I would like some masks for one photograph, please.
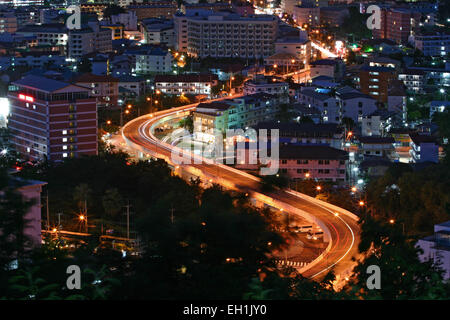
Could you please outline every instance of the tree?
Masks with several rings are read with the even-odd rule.
[[[116,188],[110,188],[112,189],[107,189],[102,199],[103,209],[104,207],[105,212],[108,216],[112,218],[116,218],[118,213],[122,211],[123,202],[123,198],[119,192]]]
[[[106,18],[110,18],[111,16],[123,13],[126,13],[126,10],[123,8],[115,4],[107,6],[103,12],[103,16]]]
[[[348,117],[343,117],[342,122],[342,123],[345,127],[348,130],[346,131],[351,131],[355,128],[355,124],[354,120]]]
[[[442,272],[429,262],[421,263],[418,257],[418,249],[414,247],[415,241],[408,241],[398,226],[374,220],[369,215],[361,219],[361,241],[359,245],[359,250],[363,257],[353,271],[353,275],[350,281],[344,289],[347,293],[358,299],[441,299],[448,299],[450,295],[450,284],[443,281]],[[368,277],[367,273],[368,267],[374,265],[378,266],[382,273],[380,280],[382,290],[369,290],[366,283]]]
[[[24,233],[24,229],[28,226],[29,222],[26,218],[26,214],[34,202],[28,200],[24,200],[22,196],[16,189],[21,185],[19,181],[11,179],[4,169],[0,169],[0,234],[0,297],[2,296],[1,292],[5,291],[5,286],[7,282],[9,271],[14,260],[19,266],[28,256],[29,250],[32,246],[31,241],[28,236]]]
[[[76,202],[81,213],[82,212],[87,213],[87,206],[88,200],[90,197],[91,191],[88,185],[84,183],[79,185],[74,189],[73,197]]]
[[[184,128],[190,132],[191,133],[193,133],[194,127],[193,119],[193,115],[190,115],[184,118],[179,121],[179,126]]]
[[[92,62],[86,57],[84,57],[80,59],[78,64],[77,67],[78,72],[83,73],[88,73],[92,72]]]
[[[261,190],[264,192],[269,192],[278,188],[282,189],[288,187],[289,181],[288,177],[286,175],[282,174],[277,174],[275,175],[265,175],[261,177]]]

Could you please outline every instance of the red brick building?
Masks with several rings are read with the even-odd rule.
[[[388,93],[393,81],[397,79],[397,74],[394,68],[386,67],[380,67],[370,66],[364,65],[366,66],[361,67],[359,75],[361,92],[370,96],[378,101],[383,103],[387,103],[388,99]]]
[[[98,153],[97,138],[97,111],[96,98],[90,97],[90,90],[79,86],[38,76],[30,75],[12,83],[12,89],[8,92],[11,108],[11,113],[8,124],[11,134],[11,141],[23,159],[36,160],[41,160],[46,158],[51,161],[60,161],[66,158],[71,158],[83,155],[94,155]]]
[[[391,8],[387,9],[381,9],[381,29],[373,29],[373,38],[389,39],[394,41],[400,44],[404,44],[408,43],[408,38],[411,34],[414,29],[419,26],[421,15],[419,12],[415,12],[406,8]]]

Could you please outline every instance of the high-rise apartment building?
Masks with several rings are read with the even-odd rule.
[[[203,58],[206,57],[226,57],[257,58],[268,57],[274,53],[274,45],[277,34],[278,21],[275,16],[267,15],[252,15],[244,17],[239,15],[227,12],[215,12],[199,10],[197,11],[187,11],[186,15],[180,14],[174,15],[175,28],[177,39],[177,50],[186,51],[190,56]]]
[[[94,155],[98,153],[97,140],[97,110],[96,99],[89,96],[90,90],[79,86],[38,76],[30,75],[12,83],[8,96],[11,107],[11,112],[8,124],[11,134],[11,141],[22,158],[32,160],[42,160],[46,158],[51,161],[60,161],[66,158],[71,158],[83,155]]]

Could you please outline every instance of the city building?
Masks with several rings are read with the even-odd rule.
[[[322,25],[327,25],[331,27],[340,27],[344,22],[347,17],[349,17],[349,11],[347,7],[335,6],[331,6],[327,7],[321,7],[320,10],[320,21]]]
[[[128,11],[136,12],[135,13],[137,17],[138,21],[149,18],[158,18],[162,17],[167,18],[171,18],[177,11],[177,5],[172,2],[166,2],[160,1],[162,2],[155,2],[144,4],[128,5]]]
[[[91,90],[90,96],[97,98],[97,107],[112,107],[116,106],[118,101],[119,93],[118,89],[119,79],[108,75],[98,75],[86,73],[75,79],[75,83],[79,86],[87,88]]]
[[[11,114],[8,124],[11,134],[11,143],[23,159],[38,160],[60,161],[66,158],[78,157],[82,155],[96,155],[98,151],[97,144],[97,110],[96,99],[89,96],[91,90],[83,87],[34,75],[29,75],[19,80],[12,82],[8,96],[11,107]]]
[[[384,109],[379,109],[373,113],[362,118],[361,127],[361,132],[362,136],[386,136],[392,125],[395,114]]]
[[[243,17],[233,13],[226,12],[196,11],[187,11],[186,15],[178,14],[174,16],[175,30],[177,38],[176,49],[180,51],[186,51],[189,55],[200,58],[211,57],[229,57],[252,58],[262,58],[270,56],[274,53],[274,45],[277,34],[278,21],[276,17],[271,15],[255,15]]]
[[[104,30],[110,30],[109,35],[111,36],[111,40],[119,40],[124,38],[125,33],[125,29],[123,25],[121,24],[104,23],[102,22],[99,27]]]
[[[366,156],[375,156],[387,158],[392,160],[396,160],[399,156],[396,154],[394,145],[395,141],[392,137],[368,136],[362,136],[358,138],[360,145],[358,151],[361,155]]]
[[[344,117],[352,119],[356,123],[362,122],[362,118],[367,115],[371,114],[377,110],[377,100],[376,100],[370,96],[357,91],[353,91],[349,92],[339,93],[336,96],[340,108],[340,112],[341,122]]]
[[[421,70],[407,69],[405,69],[405,70],[399,73],[398,76],[398,80],[401,80],[404,84],[409,92],[421,94],[422,93],[424,93],[424,88],[426,76],[425,72]]]
[[[275,94],[284,97],[285,102],[289,102],[289,87],[288,83],[280,81],[276,78],[267,76],[258,75],[253,79],[249,80],[244,83],[243,93],[246,95],[265,92],[263,93]]]
[[[366,64],[370,66],[371,67],[380,67],[393,68],[397,71],[399,71],[401,66],[401,62],[395,59],[393,59],[383,56],[372,56],[366,60],[367,62]]]
[[[391,81],[397,78],[394,68],[386,67],[374,67],[366,65],[361,67],[359,75],[359,83],[361,92],[369,95],[378,101],[383,103],[387,103],[388,99],[388,92],[390,85]]]
[[[128,11],[128,12],[115,15],[112,15],[110,18],[111,24],[119,24],[123,25],[124,29],[125,30],[129,31],[133,30],[137,31],[137,26],[138,20],[135,11]]]
[[[420,50],[425,56],[431,56],[440,57],[448,55],[450,52],[450,31],[446,30],[439,31],[437,30],[430,31],[422,30],[411,36],[410,41],[416,49]]]
[[[233,7],[231,3],[232,2],[206,2],[200,3],[183,3],[181,6],[181,11],[184,15],[187,11],[192,10],[197,10],[218,11],[231,11]]]
[[[145,94],[145,85],[146,83],[144,78],[129,76],[126,75],[124,76],[119,77],[119,81],[118,85],[119,89],[120,92],[121,88],[133,93],[135,97],[139,97]]]
[[[438,163],[439,159],[439,147],[435,139],[430,136],[421,134],[413,133],[409,135],[411,139],[410,148],[411,162],[415,163],[426,162],[428,161]]]
[[[45,1],[43,0],[1,0],[0,3],[0,5],[4,5],[16,7],[29,6],[31,6],[44,5]]]
[[[247,2],[235,2],[237,3],[232,3],[232,10],[241,16],[247,16],[255,14],[255,11],[253,5]]]
[[[407,96],[406,92],[405,87],[402,81],[398,80],[391,80],[390,85],[388,89],[387,111],[392,112],[399,116],[404,125],[407,121]]]
[[[323,123],[340,123],[340,107],[336,98],[332,94],[328,93],[323,93],[319,91],[314,88],[308,87],[304,87],[304,89],[299,92],[297,101],[301,102],[301,103],[310,108],[315,108],[319,110],[321,114],[321,119]]]
[[[346,181],[348,153],[343,150],[333,148],[329,146],[309,145],[281,145],[279,152],[279,163],[280,173],[286,175],[293,180],[313,179],[329,181]]]
[[[279,112],[279,106],[284,100],[279,95],[264,93],[260,92],[260,93],[249,94],[238,98],[229,99],[225,101],[232,107],[228,111],[228,129],[234,129],[252,127],[263,121],[272,120]]]
[[[22,57],[4,56],[0,58],[0,66],[5,67],[9,67],[13,65],[18,66],[26,66],[32,68],[46,68],[50,66],[55,66],[60,67],[65,66],[66,62],[66,57],[62,55],[56,55],[51,52],[24,52]]]
[[[95,51],[94,44],[94,32],[89,28],[85,28],[83,29],[78,29],[70,30],[69,34],[68,47],[68,54],[69,58],[74,59],[80,58],[86,55],[91,53]]]
[[[141,75],[148,74],[156,74],[171,73],[173,66],[173,57],[171,53],[166,49],[160,47],[154,46],[142,46],[131,49],[126,52],[126,55],[132,56],[135,63],[134,72]]]
[[[193,95],[210,95],[212,87],[218,84],[218,79],[217,75],[211,74],[187,74],[183,75],[156,75],[154,80],[155,88],[165,94],[174,95],[190,94]]]
[[[294,22],[303,27],[315,27],[320,25],[320,8],[312,5],[302,5],[298,6],[294,6],[293,11],[293,16]]]
[[[255,93],[257,94],[246,95],[238,98],[228,99],[224,101],[207,103],[200,103],[194,112],[194,139],[199,141],[210,142],[214,140],[214,129],[220,130],[223,134],[228,129],[243,129],[244,131],[250,128],[254,128],[258,123],[270,120],[272,120],[279,111],[279,98],[274,95],[263,93]]]
[[[38,45],[41,46],[66,46],[68,39],[68,30],[64,24],[53,24],[31,25],[27,25],[23,27],[19,23],[19,28],[16,32],[16,34],[27,36],[36,36]]]
[[[311,42],[307,39],[302,39],[295,37],[296,38],[289,37],[284,38],[276,39],[275,46],[275,54],[284,53],[290,54],[294,56],[305,65],[307,65],[311,58]]]
[[[28,209],[23,218],[24,220],[24,235],[30,242],[30,248],[40,247],[42,243],[42,239],[41,232],[42,228],[41,215],[42,207],[41,198],[42,188],[48,183],[35,180],[26,180],[12,176],[11,176],[8,187],[15,189],[23,198],[26,201],[32,201],[32,205]]]
[[[450,109],[450,101],[438,101],[434,100],[429,103],[430,111],[430,119],[433,117],[434,113],[439,112],[445,112],[445,111]]]
[[[0,12],[0,33],[14,33],[17,31],[18,27],[17,19],[14,13],[15,12],[7,11],[5,12]]]
[[[282,12],[291,15],[293,15],[295,6],[301,5],[302,1],[300,0],[281,0],[280,2],[280,6],[282,10]]]
[[[419,248],[423,251],[419,255],[420,261],[424,262],[429,261],[433,262],[435,266],[439,267],[443,272],[443,278],[446,280],[450,279],[450,221],[449,221],[434,225],[434,234],[419,240],[415,246]]]
[[[217,102],[204,103],[200,103],[197,107],[193,114],[193,121],[194,125],[193,136],[194,140],[198,141],[207,142],[213,142],[215,139],[215,130],[219,130],[224,133],[228,126],[228,111],[231,107],[230,105],[224,102],[215,101]]]
[[[274,69],[286,73],[295,69],[298,69],[302,67],[304,59],[302,59],[297,56],[290,53],[285,53],[276,53],[264,59],[265,65],[269,66]]]
[[[394,41],[399,44],[407,44],[410,36],[419,25],[422,14],[419,12],[405,8],[383,8],[381,11],[381,29],[373,29],[372,32],[374,38],[389,39]]]
[[[264,129],[269,130],[275,129],[279,130],[279,135],[280,143],[286,144],[311,145],[323,145],[338,149],[342,149],[343,143],[343,130],[337,124],[327,123],[329,124],[322,123],[318,124],[308,123],[288,122],[268,121],[258,123],[254,130]]]
[[[141,31],[144,37],[144,43],[157,45],[162,44],[171,47],[175,47],[175,41],[176,37],[174,28],[174,24],[173,20],[152,18],[141,21]]]
[[[345,63],[340,59],[320,59],[322,60],[317,60],[310,63],[310,78],[314,78],[318,76],[327,76],[332,78],[335,80],[339,81],[343,79],[345,72]]]

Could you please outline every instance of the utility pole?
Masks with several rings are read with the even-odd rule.
[[[64,213],[57,213],[58,217],[58,229],[61,225],[61,215]]]
[[[174,213],[173,215],[174,209],[172,204],[171,211],[171,217],[170,217],[172,225],[174,222]]]
[[[48,197],[48,187],[47,190],[46,201],[46,205],[47,221],[47,231],[51,230],[50,229],[49,216],[49,212]]]
[[[88,221],[87,206],[87,200],[86,197],[84,202],[85,204],[85,211],[86,227],[86,233],[88,233]]]
[[[126,214],[127,216],[127,239],[130,239],[130,230],[129,226],[130,218],[129,220],[130,214],[130,206],[129,199],[126,206],[125,206],[127,210]]]

